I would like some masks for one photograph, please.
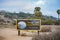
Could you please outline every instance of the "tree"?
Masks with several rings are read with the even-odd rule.
[[[35,7],[35,10],[33,11],[40,11],[41,8],[39,7]]]
[[[57,10],[58,18],[59,21],[60,10]]]
[[[43,13],[39,10],[42,8],[38,7],[35,7],[34,14],[35,12],[35,18],[41,18],[42,14]]]

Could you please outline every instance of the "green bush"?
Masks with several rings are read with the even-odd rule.
[[[55,25],[60,25],[60,20],[57,20],[55,23]]]

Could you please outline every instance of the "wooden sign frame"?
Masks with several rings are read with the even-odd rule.
[[[38,32],[38,36],[39,35],[39,31],[41,30],[41,19],[16,19],[16,25],[18,28],[18,20],[40,20],[40,30],[28,30],[29,32],[36,31]],[[18,32],[18,35],[20,35],[20,32],[21,30],[17,28]],[[25,30],[24,29],[24,31],[25,31]],[[26,31],[27,31],[27,30],[26,29]]]

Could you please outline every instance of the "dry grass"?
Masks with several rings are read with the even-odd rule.
[[[28,36],[24,33],[22,33],[21,36]]]
[[[38,35],[40,36],[37,35],[32,38],[32,40],[60,40],[60,32],[55,32],[57,33],[52,32],[54,33],[48,34]]]
[[[51,27],[41,27],[41,31],[39,32],[51,32]]]
[[[32,40],[60,40],[60,27],[58,26],[53,26],[55,25],[51,26],[51,32],[40,32],[40,33],[39,37],[38,35],[33,36]],[[44,31],[46,28],[43,28]]]

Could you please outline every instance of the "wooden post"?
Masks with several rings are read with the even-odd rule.
[[[39,29],[38,31],[38,37],[39,35]]]
[[[18,36],[20,36],[20,30],[18,26],[18,18],[16,21],[16,24],[18,32]]]
[[[18,30],[18,36],[20,36],[20,30]]]

